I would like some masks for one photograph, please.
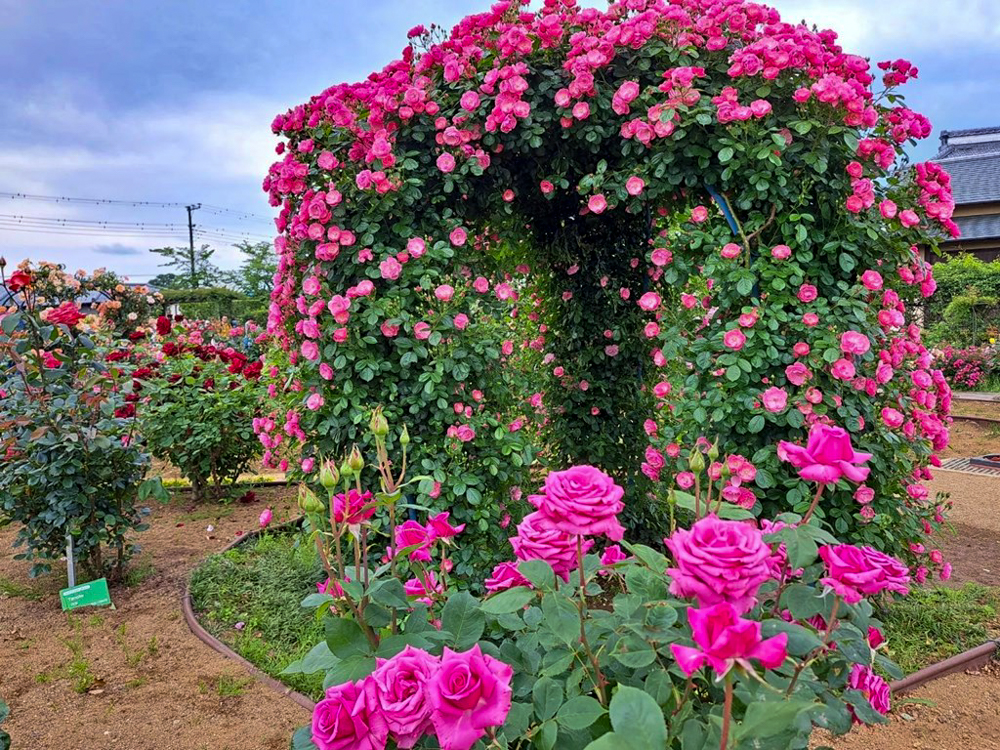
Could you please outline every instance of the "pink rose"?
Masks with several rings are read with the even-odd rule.
[[[772,257],[777,260],[784,260],[790,257],[791,253],[791,249],[786,245],[778,245],[772,248],[771,253]]]
[[[266,508],[260,515],[259,520],[259,525],[262,530],[271,524],[273,516],[272,512],[270,508]]]
[[[812,373],[805,365],[800,362],[796,362],[785,368],[785,373],[788,381],[797,386],[801,386],[810,378]]]
[[[672,579],[669,591],[676,596],[696,599],[701,607],[723,602],[731,604],[741,613],[749,611],[754,606],[759,586],[771,577],[771,548],[764,540],[759,530],[745,523],[721,520],[714,515],[708,515],[695,523],[690,530],[679,529],[668,539],[664,540],[674,559],[676,567],[666,571]]]
[[[868,700],[874,710],[883,715],[888,715],[891,705],[891,693],[890,688],[883,678],[874,673],[870,667],[860,664],[854,664],[851,670],[848,683],[848,688],[861,691]],[[854,723],[863,723],[855,716]]]
[[[590,197],[588,201],[588,207],[590,211],[596,214],[601,214],[607,209],[607,201],[604,195],[598,194]]]
[[[738,329],[731,329],[724,334],[723,338],[723,342],[726,347],[733,350],[738,351],[742,349],[746,341],[747,337]]]
[[[307,398],[306,403],[307,409],[315,411],[322,407],[324,403],[324,399],[322,395],[318,393],[313,393]]]
[[[453,298],[455,290],[451,285],[443,284],[437,287],[434,293],[436,298],[441,301],[446,302],[450,301]]]
[[[462,227],[456,227],[450,234],[450,242],[455,246],[463,246],[467,240],[467,231]]]
[[[654,292],[646,292],[639,298],[638,303],[640,308],[646,311],[654,311],[659,307],[662,301],[660,295]]]
[[[417,258],[421,257],[426,252],[426,242],[421,238],[415,237],[408,240],[407,245],[407,251],[412,257]]]
[[[398,279],[403,268],[396,258],[390,256],[382,261],[379,266],[381,278],[388,280],[394,280]]]
[[[856,369],[853,363],[845,358],[842,358],[835,361],[832,366],[831,371],[834,378],[839,380],[846,381],[851,380],[855,377]]]
[[[606,535],[613,541],[621,541],[625,532],[616,516],[625,508],[621,500],[625,490],[616,484],[611,477],[595,467],[582,465],[563,471],[551,472],[546,476],[542,495],[529,495],[529,500],[548,520],[553,527],[569,534],[584,536],[595,536]]]
[[[737,243],[728,243],[721,248],[720,254],[723,258],[730,259],[736,258],[740,255],[742,248]]]
[[[370,519],[374,514],[376,509],[374,504],[368,505],[372,497],[372,492],[359,493],[356,489],[352,489],[347,493],[332,495],[331,501],[335,523],[346,523],[350,525],[358,525]]]
[[[403,550],[411,547],[415,548],[409,552],[409,560],[414,561],[430,562],[431,558],[429,550],[435,539],[432,531],[411,518],[396,527],[395,543],[392,551],[394,556]]]
[[[708,209],[704,206],[695,206],[691,212],[691,221],[694,223],[702,223],[708,219]]]
[[[904,415],[899,411],[893,408],[886,407],[881,410],[881,416],[883,421],[888,427],[895,428],[901,426],[904,421]]]
[[[895,217],[897,213],[897,205],[891,200],[887,199],[880,202],[879,207],[881,215],[886,219],[890,219]]]
[[[455,327],[459,330],[464,330],[468,326],[470,321],[467,315],[460,313],[454,317],[454,323]]]
[[[436,163],[439,170],[444,173],[450,173],[455,169],[456,161],[453,155],[447,152],[445,152],[438,157]]]
[[[897,559],[867,546],[861,547],[845,544],[833,546],[827,545],[820,547],[819,553],[826,566],[827,576],[821,579],[822,584],[830,587],[849,604],[855,604],[863,598],[888,590],[907,595],[910,578],[908,568]]]
[[[450,525],[450,512],[443,512],[435,515],[428,519],[427,526],[433,538],[438,539],[449,539],[456,536],[463,531],[466,525],[462,523],[456,526]]]
[[[542,512],[537,511],[526,516],[517,527],[517,536],[509,538],[516,558],[521,561],[537,559],[542,560],[549,564],[557,575],[568,581],[570,572],[577,568],[577,536],[557,529]],[[585,553],[593,544],[593,540],[585,540],[582,547]]]
[[[625,185],[627,193],[632,196],[639,196],[645,187],[645,183],[643,179],[637,176],[632,176],[627,180]]]
[[[469,750],[486,732],[486,728],[503,726],[511,706],[511,689],[512,667],[482,652],[478,644],[468,651],[459,654],[446,647],[441,658],[440,666],[429,681],[429,697],[433,708],[431,719],[441,750]]]
[[[411,748],[424,736],[432,732],[431,714],[432,708],[429,698],[429,683],[439,666],[439,659],[408,644],[403,650],[391,659],[377,659],[377,669],[364,682],[365,696],[370,714],[378,717],[385,725],[387,731],[401,749]]]
[[[804,303],[808,303],[814,301],[818,295],[818,290],[814,285],[804,284],[800,286],[797,295],[799,300]]]
[[[750,670],[755,669],[749,662],[754,659],[767,669],[776,669],[785,661],[787,654],[787,633],[780,633],[768,639],[762,639],[760,622],[741,619],[738,610],[729,603],[722,602],[713,606],[700,609],[691,608],[686,612],[692,629],[692,637],[698,649],[671,643],[671,650],[680,668],[689,677],[707,662],[719,677],[725,675],[736,663]]]
[[[544,195],[548,195],[555,191],[555,185],[550,181],[546,180],[542,180],[540,183],[540,190]]]
[[[319,750],[384,750],[387,738],[384,723],[371,715],[364,697],[363,683],[347,683],[329,688],[326,692],[325,698],[316,704],[312,719],[312,740]]]
[[[869,290],[876,291],[883,288],[883,277],[877,271],[871,270],[867,270],[862,274],[861,279],[863,285]]]
[[[776,387],[771,387],[764,391],[762,395],[762,401],[765,409],[770,412],[776,413],[782,411],[787,407],[788,395],[784,389]]]
[[[415,338],[419,340],[425,340],[429,338],[431,333],[430,325],[428,323],[421,321],[413,325],[413,333]]]
[[[847,354],[863,355],[869,351],[871,346],[870,340],[866,335],[856,331],[846,331],[841,335],[840,344],[841,351]]]
[[[600,558],[601,564],[604,566],[611,566],[624,561],[632,559],[621,550],[620,546],[616,544],[606,547]]]
[[[779,441],[777,451],[779,459],[790,463],[799,469],[799,476],[807,480],[822,483],[836,483],[842,476],[846,476],[850,481],[861,482],[867,478],[870,471],[868,467],[856,465],[867,462],[871,458],[871,454],[858,452],[852,447],[849,433],[843,428],[817,424],[810,431],[806,448],[786,441]]]
[[[531,587],[531,583],[519,571],[515,562],[504,562],[494,567],[490,577],[485,580],[484,585],[487,591],[494,592],[505,590],[514,587],[522,586]]]

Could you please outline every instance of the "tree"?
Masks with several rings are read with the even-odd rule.
[[[272,244],[268,242],[261,242],[253,243],[245,240],[234,246],[246,257],[238,270],[223,272],[222,277],[223,283],[239,291],[251,299],[267,299],[270,294],[276,269],[276,256]]]
[[[177,289],[184,288],[187,284],[189,278],[172,273],[162,273],[150,278],[149,285],[157,289]]]
[[[197,248],[190,248],[186,247],[178,248],[170,247],[154,248],[150,251],[161,256],[167,261],[159,265],[167,268],[176,269],[176,275],[184,279],[184,285],[196,288],[214,283],[220,274],[219,269],[209,261],[215,251],[206,243]]]

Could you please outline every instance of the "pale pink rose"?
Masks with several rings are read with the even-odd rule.
[[[468,750],[481,738],[485,736],[487,729],[503,725],[510,710],[512,693],[511,688],[512,669],[509,665],[481,652],[478,644],[468,651],[459,654],[446,646],[439,665],[428,683],[430,702],[433,708],[431,718],[435,733],[442,750]]]
[[[446,284],[442,284],[435,288],[434,294],[436,298],[441,301],[446,302],[450,301],[454,297],[455,289],[450,285]]]
[[[899,215],[900,220],[903,226],[909,228],[920,224],[920,219],[916,212],[911,209],[907,209],[902,211]]]
[[[465,111],[473,112],[479,107],[480,101],[480,96],[475,90],[469,90],[463,94],[460,100],[460,104]]]
[[[398,279],[402,271],[402,265],[393,257],[388,257],[380,263],[379,267],[381,276],[383,279],[390,280],[394,280]]]
[[[880,202],[879,207],[882,216],[887,219],[894,218],[897,214],[897,205],[891,200],[887,199]]]
[[[819,322],[819,316],[814,313],[805,313],[802,318],[804,324],[809,327],[815,327]]]
[[[875,493],[874,489],[865,485],[859,485],[855,491],[854,498],[859,504],[866,505],[874,501]]]
[[[657,248],[652,251],[651,256],[651,262],[656,266],[661,267],[669,264],[672,259],[672,254],[667,248]]]
[[[662,301],[660,295],[654,292],[646,292],[639,298],[638,303],[639,307],[646,311],[654,311],[660,306]]]
[[[413,325],[413,333],[415,338],[419,340],[427,340],[431,334],[431,329],[428,323],[421,321]]]
[[[455,327],[459,330],[464,330],[468,326],[470,321],[467,315],[460,313],[454,317],[454,323]]]
[[[426,242],[421,238],[415,237],[408,240],[407,245],[407,250],[408,254],[415,258],[419,258],[426,252]]]
[[[762,395],[762,401],[765,409],[770,412],[776,413],[782,411],[787,407],[788,395],[784,389],[776,387],[771,387],[764,391]]]
[[[467,240],[467,231],[461,227],[456,227],[450,234],[450,242],[456,246],[464,246]]]
[[[722,520],[713,515],[708,515],[696,522],[689,530],[679,529],[668,539],[664,540],[674,559],[676,567],[666,571],[672,580],[669,591],[676,596],[697,599],[701,607],[723,602],[731,604],[740,613],[749,611],[756,604],[756,594],[762,583],[771,577],[771,548],[763,539],[761,532],[753,526],[740,522]]]
[[[863,355],[869,351],[871,346],[871,342],[867,336],[857,331],[848,331],[841,334],[840,345],[841,351],[847,354]]]
[[[640,195],[645,187],[645,181],[641,178],[637,176],[631,176],[626,182],[626,190],[629,195],[634,196]]]

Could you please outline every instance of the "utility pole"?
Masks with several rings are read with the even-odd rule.
[[[198,286],[196,273],[196,260],[193,233],[194,227],[192,213],[193,211],[201,208],[201,204],[192,204],[186,206],[188,218],[190,263],[191,271],[191,285],[193,289]]]

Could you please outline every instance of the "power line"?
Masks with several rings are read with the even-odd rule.
[[[13,192],[0,191],[0,198],[60,203],[82,203],[92,205],[106,205],[151,208],[185,208],[188,204],[180,202],[168,202],[98,198],[86,198],[62,196],[53,196]],[[201,204],[204,209],[216,214],[226,214],[241,218],[272,222],[271,218],[251,212],[207,204]]]
[[[136,222],[49,217],[39,217],[16,214],[0,214],[0,227],[16,230],[20,227],[43,230],[47,229],[61,233],[71,232],[80,234],[149,236],[154,235],[174,235],[187,229],[192,230],[201,237],[222,241],[241,241],[245,240],[267,242],[271,239],[262,234],[231,228],[196,225],[190,228],[185,224]]]

